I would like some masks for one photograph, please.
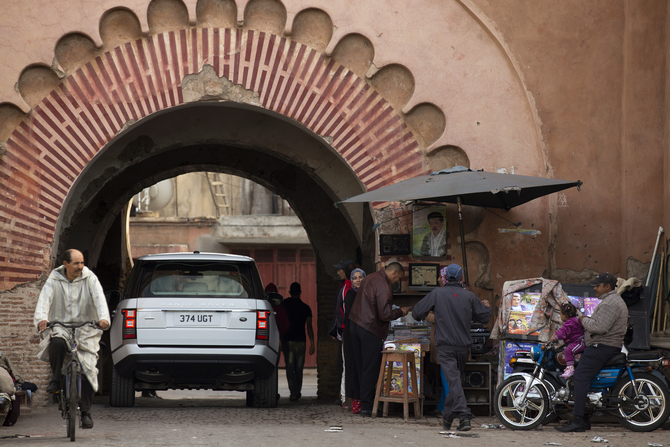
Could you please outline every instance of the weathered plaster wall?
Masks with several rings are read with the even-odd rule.
[[[399,106],[407,113],[418,104],[431,102],[444,111],[447,125],[444,134],[430,146],[436,148],[448,144],[460,147],[467,153],[473,166],[488,168],[503,166],[515,166],[519,172],[535,175],[543,175],[544,162],[538,150],[532,115],[523,92],[519,90],[518,80],[495,42],[459,2],[434,0],[414,4],[410,9],[403,0],[386,1],[382,6],[376,2],[318,0],[307,5],[299,1],[284,1],[287,13],[286,30],[291,34],[294,17],[308,7],[320,8],[329,15],[335,28],[326,52],[331,54],[342,37],[352,33],[359,33],[369,39],[374,49],[374,65],[368,73],[389,64],[403,64],[414,76],[411,97]],[[100,47],[103,43],[99,33],[99,19],[106,10],[116,7],[128,8],[136,14],[143,32],[150,32],[147,17],[148,1],[104,0],[99,2],[51,0],[42,2],[12,3],[7,14],[0,18],[0,26],[8,38],[0,40],[0,54],[6,56],[0,62],[6,69],[0,75],[0,102],[12,102],[27,112],[28,106],[13,88],[21,72],[29,64],[42,64],[50,66],[54,63],[53,44],[66,33],[78,32],[90,37]],[[189,20],[194,25],[196,0],[184,1],[189,13]],[[243,20],[247,1],[237,1],[237,20]],[[502,152],[526,155],[498,160],[498,154]],[[48,11],[49,18],[41,17],[43,11]],[[27,18],[18,21],[12,17]]]
[[[130,218],[129,235],[132,248],[132,256],[136,257],[151,253],[155,253],[163,251],[176,252],[201,250],[199,243],[200,239],[213,233],[216,223],[216,218],[140,218]],[[151,245],[159,245],[160,249],[151,249]]]
[[[517,73],[497,41],[467,8],[457,2],[428,2],[406,11],[402,2],[386,3],[382,9],[375,3],[338,2],[334,4],[320,4],[334,25],[333,37],[323,43],[327,52],[359,76],[369,75],[371,84],[388,98],[393,107],[402,110],[405,122],[410,126],[427,155],[424,161],[425,169],[438,169],[451,166],[456,157],[460,163],[479,168],[494,169],[501,166],[518,173],[544,176],[550,171],[534,125],[535,117]],[[105,14],[100,22],[101,39],[88,23],[79,29],[82,34],[65,36],[56,46],[56,70],[72,75],[86,60],[121,43],[113,31],[120,25]],[[154,33],[194,24],[193,1],[184,6],[173,0],[161,0],[150,3],[139,2],[122,4],[132,9],[144,32]],[[264,26],[277,32],[285,29],[304,41],[299,24],[304,11],[301,3],[286,2],[286,18],[281,7],[266,17],[271,21],[263,24],[262,14],[254,16],[258,5],[278,5],[270,1],[261,1],[248,8],[245,2],[238,3],[237,16],[245,19],[248,26]],[[362,179],[371,188],[391,181],[390,175],[406,175],[403,170],[409,163],[394,168],[382,177],[371,174],[370,167],[381,162],[376,155],[365,159],[348,157],[355,170],[366,172]],[[532,206],[513,211],[525,221],[538,221],[545,235],[550,235],[545,210],[547,198]],[[56,42],[61,34],[81,25],[80,15],[63,12],[59,28],[52,31]],[[26,101],[37,105],[41,84],[34,80],[20,84],[18,90]],[[7,29],[19,33],[3,44],[11,53],[10,42],[28,41],[35,28],[17,29],[7,22]],[[82,3],[78,11],[89,17],[96,14],[101,4]],[[477,234],[486,244],[498,244],[496,233],[486,230]],[[35,54],[31,40],[24,55],[44,59],[44,54]],[[543,267],[531,256],[523,255],[536,272]],[[515,276],[513,272],[496,277],[498,283]],[[189,62],[185,69],[196,71],[199,61]],[[28,6],[26,11],[13,10],[12,14],[33,14]],[[16,75],[15,70],[7,70],[5,80]],[[352,148],[350,143],[342,149],[345,155]],[[278,105],[277,110],[289,113],[290,102],[285,111]],[[399,79],[408,84],[397,85],[393,81]],[[132,34],[130,27],[122,33]],[[77,8],[77,4],[69,3],[70,8]],[[276,106],[273,98],[269,107]]]
[[[625,276],[627,259],[631,257],[649,263],[659,224],[663,224],[664,212],[663,199],[664,123],[666,112],[666,41],[667,1],[542,2],[473,0],[495,23],[522,69],[527,87],[536,104],[541,123],[541,135],[557,178],[585,180],[581,193],[571,189],[565,193],[566,202],[552,219],[556,226],[555,239],[549,254],[555,253],[554,275],[567,280],[585,279],[595,271],[607,270]]]

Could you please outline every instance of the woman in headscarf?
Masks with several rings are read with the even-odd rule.
[[[340,379],[341,388],[340,389],[340,396],[342,408],[345,408],[345,374],[344,363],[345,359],[344,354],[343,340],[344,324],[344,299],[348,291],[353,287],[350,279],[352,271],[358,267],[353,263],[348,263],[344,269],[344,280],[338,290],[336,299],[336,303],[332,327],[329,332],[332,337],[338,341],[338,370],[342,372]]]
[[[346,396],[351,398],[352,413],[356,414],[361,412],[360,391],[360,379],[354,364],[352,348],[348,332],[349,330],[349,313],[353,305],[357,292],[366,273],[360,267],[352,270],[350,277],[352,286],[347,292],[344,299],[344,325],[343,342],[345,365],[345,372],[343,377],[346,377],[345,382],[345,392]]]

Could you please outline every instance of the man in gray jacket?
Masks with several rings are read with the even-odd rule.
[[[590,429],[590,423],[585,413],[586,402],[588,389],[591,381],[611,358],[620,353],[627,327],[628,317],[628,309],[622,298],[615,290],[617,280],[615,276],[609,273],[601,273],[594,279],[588,283],[594,286],[595,296],[601,300],[591,317],[579,316],[579,320],[585,331],[585,341],[586,347],[578,364],[573,377],[574,383],[574,397],[573,420],[569,424],[554,428],[563,432],[583,432]]]
[[[459,418],[460,422],[458,431],[467,431],[471,429],[470,421],[472,414],[466,403],[466,399],[462,386],[463,371],[468,360],[472,341],[470,333],[470,327],[473,320],[486,324],[491,318],[491,311],[488,301],[482,301],[473,293],[464,289],[459,282],[463,273],[462,268],[456,264],[451,264],[443,270],[443,276],[446,280],[444,287],[433,290],[415,305],[412,311],[413,318],[417,320],[424,320],[430,311],[434,312],[436,325],[435,340],[441,367],[449,387],[449,392],[445,400],[443,414],[443,428],[449,431],[455,418]]]

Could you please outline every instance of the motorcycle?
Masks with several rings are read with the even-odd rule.
[[[561,375],[566,366],[563,351],[565,347],[552,343],[535,345],[529,350],[519,350],[509,362],[514,372],[496,388],[493,403],[495,414],[502,424],[513,430],[530,430],[558,419],[560,415],[571,413],[574,402],[574,389],[572,377],[564,379]],[[661,370],[668,362],[656,351],[635,352],[629,353],[625,347],[622,352],[607,362],[591,383],[588,392],[586,414],[608,411],[614,413],[625,428],[632,431],[641,432],[653,431],[667,420],[670,413],[670,394],[667,381]]]

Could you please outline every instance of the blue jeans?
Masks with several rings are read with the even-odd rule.
[[[303,378],[303,372],[305,360],[306,342],[301,342],[289,341],[282,344],[285,359],[287,380],[291,396],[300,397]]]
[[[446,397],[449,392],[449,387],[443,372],[441,368],[440,369],[441,383],[442,385],[441,390],[441,394],[439,402],[440,402],[437,407],[437,411],[442,412],[444,409],[444,404]]]

